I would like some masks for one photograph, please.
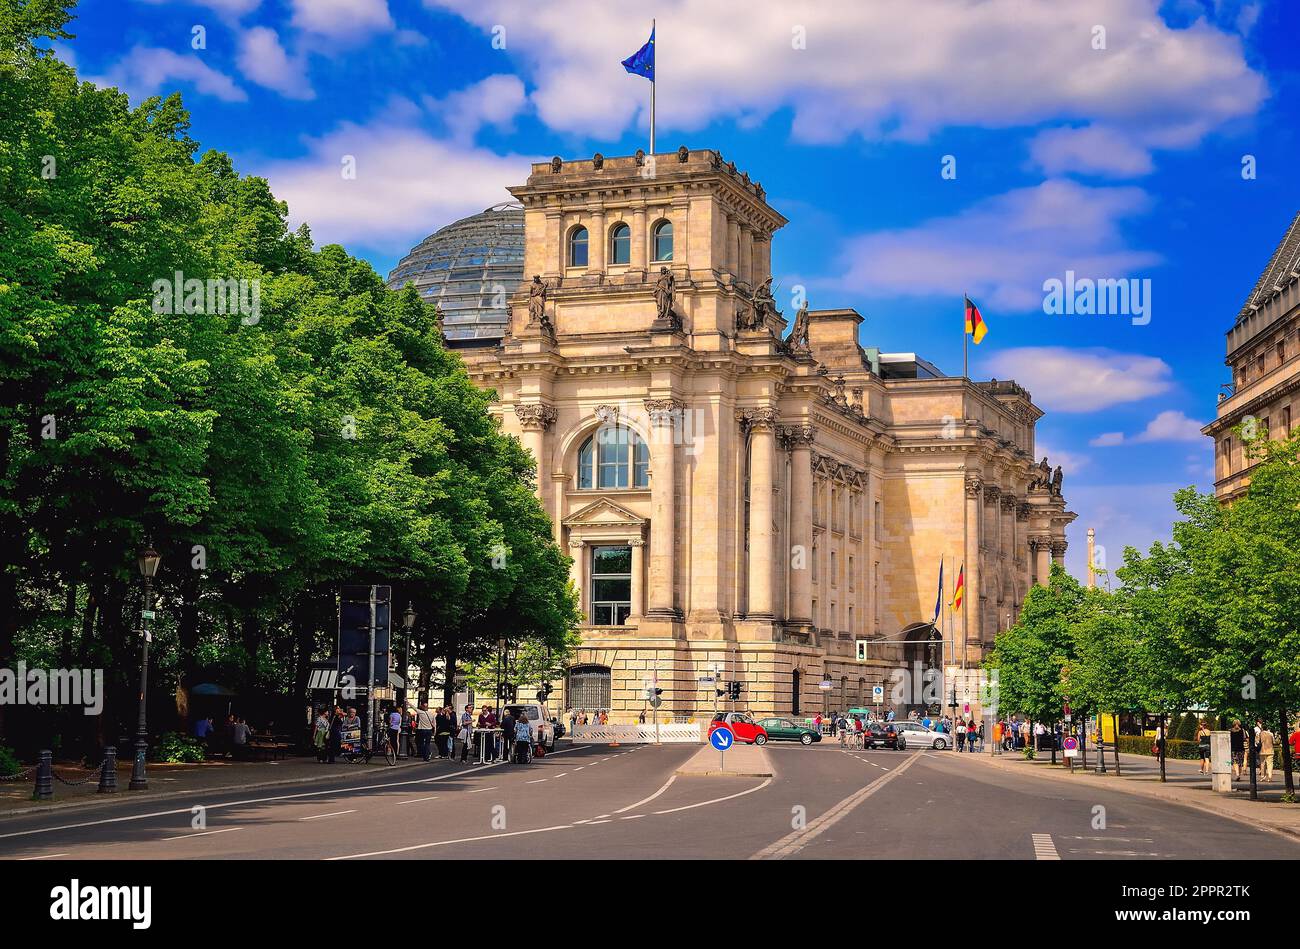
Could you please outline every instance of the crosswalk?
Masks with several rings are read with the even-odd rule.
[[[1050,834],[1034,833],[1031,837],[1036,860],[1061,860]]]

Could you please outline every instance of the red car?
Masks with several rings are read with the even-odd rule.
[[[750,743],[760,745],[767,744],[768,736],[765,729],[746,714],[737,712],[716,714],[711,722],[709,732],[710,736],[717,728],[724,726],[730,728],[737,742]]]

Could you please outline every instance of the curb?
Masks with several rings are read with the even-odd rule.
[[[235,791],[252,790],[313,782],[312,777],[300,777],[240,784],[232,784],[198,789],[182,790],[151,791],[143,793],[120,790],[114,794],[98,795],[88,800],[64,801],[0,811],[0,823],[9,818],[77,809],[87,809],[112,806],[135,801],[147,801],[189,797],[208,794],[220,794]],[[407,762],[373,771],[362,771],[346,777],[369,778],[382,773],[393,773],[431,762]]]
[[[1286,827],[1271,824],[1258,819],[1264,815],[1241,815],[1230,812],[1212,803],[1186,799],[1158,788],[1149,788],[1134,784],[1122,778],[1105,782],[1105,787],[1133,795],[1175,804],[1236,822],[1255,829],[1267,831],[1293,839],[1300,839],[1300,827]],[[1074,780],[1069,771],[1060,772],[1030,768],[1027,773],[1058,780]],[[985,764],[1007,773],[1017,773],[1015,767],[985,760]],[[1084,776],[1085,781],[1093,779]]]
[[[710,770],[701,771],[691,770],[679,770],[673,773],[679,776],[693,777],[697,776],[712,777],[746,777],[750,778],[765,777],[773,777],[774,773],[770,771],[760,771],[756,770],[738,771],[726,770],[728,771]]]

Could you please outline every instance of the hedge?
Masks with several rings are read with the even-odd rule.
[[[1199,760],[1200,756],[1198,742],[1169,739],[1166,744],[1166,755],[1168,759],[1189,760]],[[1152,750],[1156,739],[1143,736],[1119,736],[1119,748],[1122,753],[1152,756]],[[1274,754],[1274,768],[1280,771],[1283,767],[1280,744],[1275,741]]]

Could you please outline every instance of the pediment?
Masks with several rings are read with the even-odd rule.
[[[628,509],[608,498],[602,497],[586,505],[564,519],[563,524],[568,527],[579,526],[638,526],[644,524],[645,519]]]

